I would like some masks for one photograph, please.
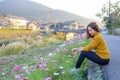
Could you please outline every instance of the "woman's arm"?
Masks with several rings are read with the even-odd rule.
[[[94,38],[93,39],[88,45],[83,48],[84,51],[89,51],[96,48],[102,40],[102,37],[100,35]]]

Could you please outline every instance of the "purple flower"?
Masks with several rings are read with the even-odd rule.
[[[18,80],[22,79],[21,78],[21,76],[19,75],[15,75],[15,78]]]
[[[75,41],[71,40],[70,39],[69,44],[73,44],[74,42]]]
[[[52,80],[52,78],[51,77],[47,77],[47,78],[44,79],[46,80]]]
[[[39,62],[37,66],[36,65],[36,70],[37,68],[44,69],[45,69],[46,65],[47,67],[47,62],[49,61],[42,61],[44,62]]]
[[[30,70],[29,69],[25,69],[25,72],[28,74],[30,74]]]
[[[21,68],[21,66],[15,66],[13,69],[13,71],[18,72]]]

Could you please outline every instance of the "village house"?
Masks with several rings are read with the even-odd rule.
[[[54,32],[54,27],[56,26],[52,23],[42,23],[40,26],[41,33],[42,32],[49,33],[50,32]]]
[[[18,29],[30,29],[34,30],[38,29],[38,26],[36,22],[29,21],[22,17],[13,16],[9,15],[3,15],[5,16],[1,16],[0,19],[0,26],[3,28]],[[28,23],[29,23],[29,24],[28,25]]]
[[[10,18],[6,17],[6,15],[2,16],[0,16],[0,24],[1,28],[4,27],[4,28],[8,28],[9,26],[9,19]]]
[[[38,23],[34,21],[27,21],[26,24],[26,29],[30,29],[31,30],[36,31],[40,30],[40,26],[39,23]]]
[[[73,20],[74,21],[70,21],[60,22],[56,24],[56,31],[60,31],[63,30],[63,33],[65,29],[70,30],[76,30],[80,29],[81,26],[80,25],[78,22]],[[70,40],[73,39],[76,34],[77,33],[70,32],[65,33],[66,35],[66,40]]]
[[[78,29],[79,25],[79,23],[78,22],[73,20],[74,21],[68,21],[60,22],[56,24],[56,27],[60,29],[66,28],[71,29]]]

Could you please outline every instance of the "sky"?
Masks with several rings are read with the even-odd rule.
[[[67,11],[78,15],[86,18],[90,18],[93,19],[101,21],[99,20],[101,19],[95,16],[97,14],[95,13],[101,12],[101,8],[102,8],[104,4],[109,2],[109,0],[30,0],[38,3],[39,3],[51,8],[55,9],[59,9]],[[112,3],[116,1],[120,1],[118,0],[111,0],[111,4]]]

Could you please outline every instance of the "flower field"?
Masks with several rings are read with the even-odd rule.
[[[15,54],[0,55],[3,57],[0,57],[0,80],[87,80],[87,71],[88,67],[87,66],[87,60],[85,60],[78,73],[76,74],[74,74],[70,73],[70,69],[74,66],[80,53],[78,55],[74,55],[71,53],[71,49],[77,47],[81,47],[86,45],[90,41],[84,40],[78,43],[76,39],[70,41],[62,42],[57,39],[55,35],[49,35],[49,37],[47,37],[41,36],[43,37],[38,36],[38,32],[36,37],[36,34],[32,34],[32,38],[30,35],[27,35],[27,38],[20,37],[16,39],[10,38],[14,40],[10,41],[7,41],[10,43],[5,44],[4,47],[5,47],[14,42],[18,42],[18,39],[21,43],[22,42],[28,46],[27,49],[23,48],[20,48],[19,52],[19,54],[18,55],[16,51]],[[2,48],[3,44],[0,48],[2,51]],[[15,48],[11,49],[14,51]],[[38,40],[41,39],[40,41]],[[28,39],[29,37],[29,41]],[[22,49],[22,51],[20,50]]]

